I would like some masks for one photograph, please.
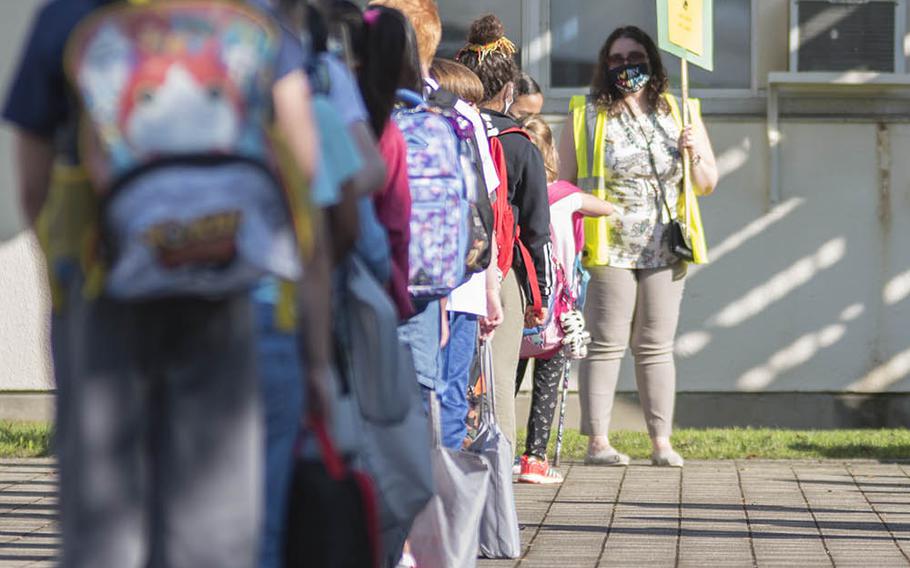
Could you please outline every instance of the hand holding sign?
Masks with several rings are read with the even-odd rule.
[[[690,157],[692,145],[689,141],[690,123],[688,98],[688,63],[691,62],[709,71],[713,71],[713,0],[657,0],[659,47],[681,58],[681,82],[683,134],[680,139],[683,167],[683,186],[688,197],[691,191],[691,165]]]

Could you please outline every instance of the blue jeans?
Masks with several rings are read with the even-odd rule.
[[[278,329],[274,325],[274,304],[254,302],[258,333],[256,354],[260,380],[259,385],[264,406],[265,426],[265,439],[264,508],[259,564],[260,568],[278,568],[283,565],[283,553],[285,521],[289,486],[293,467],[293,450],[297,439],[304,401],[303,372],[295,335]]]
[[[449,312],[450,331],[449,342],[443,350],[439,376],[436,387],[440,402],[442,441],[445,447],[455,450],[461,449],[467,431],[466,418],[468,411],[467,390],[470,371],[476,349],[478,329],[478,319],[476,315],[458,312]]]
[[[398,326],[398,336],[400,341],[411,348],[419,385],[431,390],[435,388],[436,378],[439,372],[440,344],[441,325],[439,301],[434,301],[426,305],[425,309]]]

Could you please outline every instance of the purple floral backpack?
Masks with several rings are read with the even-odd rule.
[[[469,121],[452,110],[428,106],[415,92],[399,91],[399,100],[404,104],[394,112],[393,119],[401,131],[407,144],[408,177],[412,199],[412,209],[410,225],[411,237],[409,251],[409,291],[413,298],[430,300],[444,297],[467,279],[465,261],[471,241],[471,204],[475,201],[480,182],[472,165],[473,151],[468,141],[473,137],[473,128]]]

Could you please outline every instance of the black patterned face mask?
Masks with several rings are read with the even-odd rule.
[[[615,85],[623,94],[630,94],[638,92],[644,88],[650,79],[649,67],[647,63],[631,64],[608,70],[608,77],[611,83]]]

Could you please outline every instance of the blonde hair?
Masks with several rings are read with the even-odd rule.
[[[539,115],[529,115],[521,119],[520,124],[523,129],[528,133],[532,141],[538,148],[542,155],[547,175],[547,182],[552,183],[558,179],[558,153],[554,143],[553,133],[546,121]]]
[[[455,61],[437,58],[433,60],[430,74],[439,84],[442,88],[448,90],[467,102],[477,105],[484,100],[484,87],[477,75],[467,67]]]
[[[442,37],[442,25],[437,6],[435,0],[370,0],[369,6],[383,6],[395,9],[403,13],[410,22],[415,31],[421,63],[426,69],[431,66]]]

